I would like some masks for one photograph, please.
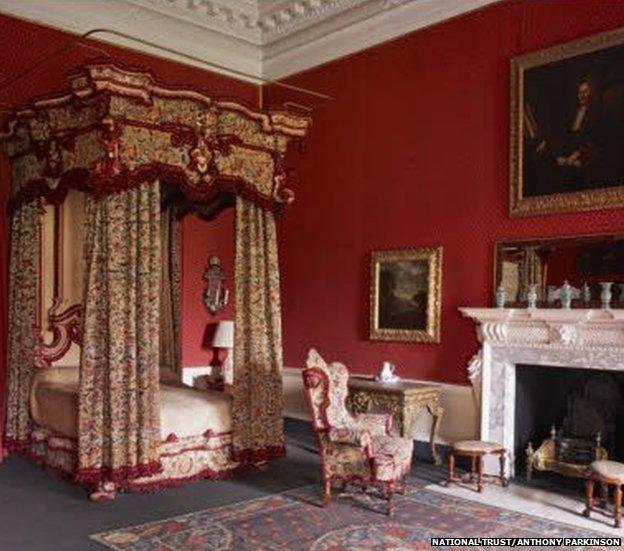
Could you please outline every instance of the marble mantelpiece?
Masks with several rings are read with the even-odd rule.
[[[481,348],[469,363],[468,370],[480,414],[480,437],[484,440],[494,440],[503,444],[510,452],[509,475],[513,476],[514,462],[516,364],[624,371],[624,310],[570,309],[516,309],[494,308],[459,308],[461,313],[475,322]],[[496,470],[496,465],[486,464],[486,470]]]

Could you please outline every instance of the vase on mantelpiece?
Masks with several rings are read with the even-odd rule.
[[[612,296],[611,288],[613,284],[612,282],[600,282],[601,289],[601,296],[600,294],[601,301],[601,305],[602,309],[610,309],[610,305]]]
[[[506,292],[504,287],[502,284],[497,288],[496,293],[496,306],[499,308],[503,308],[505,307],[506,297]]]
[[[535,309],[537,304],[537,284],[531,284],[528,286],[527,297],[527,308],[531,309]]]
[[[562,308],[567,309],[571,309],[572,297],[572,293],[573,289],[567,280],[566,280],[561,288],[561,302]]]

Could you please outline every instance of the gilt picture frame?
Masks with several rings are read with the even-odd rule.
[[[624,27],[616,30],[590,36],[514,58],[511,63],[510,179],[510,216],[515,217],[622,207],[624,200]]]
[[[441,338],[442,247],[436,248],[419,248],[385,251],[372,251],[371,257],[370,318],[370,339],[386,341],[407,341],[423,343],[439,343]]]

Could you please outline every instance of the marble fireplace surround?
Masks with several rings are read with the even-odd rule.
[[[475,308],[464,307],[459,309],[463,316],[471,319],[477,324],[477,335],[482,347],[468,365],[469,377],[472,383],[480,422],[479,434],[482,440],[493,440],[502,443],[510,452],[510,459],[507,463],[508,475],[514,476],[514,452],[516,369],[518,364],[620,371],[624,372],[624,310],[572,309],[531,309]],[[497,462],[486,462],[485,469],[489,472],[496,472]]]

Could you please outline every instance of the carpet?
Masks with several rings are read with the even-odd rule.
[[[253,550],[299,550],[322,551],[389,549],[404,550],[429,548],[431,537],[600,537],[604,535],[585,529],[428,490],[422,484],[411,482],[404,496],[397,496],[395,514],[391,519],[384,514],[386,502],[360,495],[340,497],[324,508],[319,506],[318,487],[309,486],[282,493],[140,525],[93,535],[92,539],[111,549],[129,551]],[[595,546],[576,549],[601,549]]]

